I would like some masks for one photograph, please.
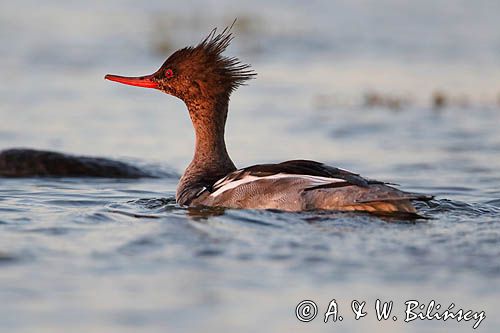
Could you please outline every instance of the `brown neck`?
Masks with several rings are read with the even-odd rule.
[[[221,177],[236,169],[227,152],[224,137],[225,125],[228,109],[228,98],[221,98],[220,100],[206,101],[201,102],[197,101],[186,103],[188,108],[196,136],[195,153],[192,161],[186,170],[183,177],[191,176],[207,178],[216,177]]]

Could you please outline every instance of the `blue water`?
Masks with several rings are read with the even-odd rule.
[[[353,331],[471,331],[474,321],[404,321],[405,301],[415,299],[426,304],[435,299],[445,309],[452,303],[465,310],[486,311],[478,330],[495,333],[500,325],[496,312],[500,297],[500,116],[500,53],[499,5],[492,1],[422,1],[410,4],[388,1],[294,2],[286,6],[278,2],[259,1],[243,4],[200,1],[184,5],[155,0],[146,4],[129,1],[46,2],[22,1],[1,4],[0,149],[22,146],[117,158],[164,172],[163,178],[135,180],[36,178],[32,179],[0,179],[0,332],[206,332],[233,331],[252,332]],[[214,27],[230,24],[236,15],[235,40],[228,53],[252,64],[260,76],[233,95],[226,134],[229,152],[238,166],[297,158],[314,159],[359,172],[365,176],[400,184],[403,189],[436,195],[435,200],[417,207],[428,219],[409,221],[349,213],[288,213],[269,211],[186,209],[176,206],[174,195],[178,178],[192,157],[193,133],[183,102],[156,92],[104,82],[105,73],[129,75],[153,73],[171,51],[200,40]],[[315,300],[320,313],[310,324],[297,321],[294,308],[303,299]],[[397,320],[377,321],[374,311],[375,300],[393,301]],[[322,318],[331,299],[337,300],[343,321],[323,323]],[[352,300],[366,301],[367,317],[356,321],[349,306]],[[433,107],[433,95],[444,94],[446,107]],[[378,95],[376,104],[368,102],[369,95]]]

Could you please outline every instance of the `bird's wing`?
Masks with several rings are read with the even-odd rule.
[[[288,178],[292,177],[307,179],[311,181],[311,185],[315,187],[318,186],[323,187],[334,186],[336,187],[342,184],[346,186],[351,185],[366,187],[370,184],[383,182],[380,182],[366,179],[355,173],[342,169],[326,165],[318,162],[307,160],[293,160],[275,164],[265,164],[255,165],[234,171],[216,182],[211,188],[211,192],[215,192],[229,186],[234,187],[240,184],[261,179]]]
[[[271,208],[294,211],[308,209],[331,209],[362,210],[376,209],[413,211],[414,207],[409,204],[408,200],[424,199],[424,196],[401,191],[387,185],[382,182],[366,179],[357,174],[341,169],[325,165],[317,162],[304,160],[295,160],[276,164],[256,165],[235,171],[227,175],[213,184],[202,189],[194,200],[196,204],[211,206],[219,206],[241,208]]]

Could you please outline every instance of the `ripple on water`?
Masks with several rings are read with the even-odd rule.
[[[96,212],[86,212],[82,214],[79,214],[74,220],[75,223],[82,224],[92,224],[109,222],[114,221],[114,220],[107,211],[100,211]]]
[[[495,214],[499,213],[491,208],[495,208],[489,205],[475,204],[471,204],[464,202],[456,200],[444,199],[435,199],[425,203],[416,203],[415,207],[416,206],[419,211],[432,218],[438,218],[439,216],[446,215],[447,217],[458,216],[477,216],[483,214]]]
[[[494,200],[489,200],[483,203],[485,203],[485,204],[494,206],[500,208],[500,199],[492,199]]]
[[[102,206],[103,202],[102,200],[101,200],[80,199],[76,200],[50,200],[44,201],[45,204],[52,205],[68,207],[83,207],[98,206]]]
[[[128,256],[133,255],[140,255],[141,253],[148,252],[152,250],[160,248],[166,245],[159,237],[151,236],[142,236],[135,239],[121,246],[117,250],[117,252]]]
[[[144,198],[130,201],[127,203],[131,204],[146,208],[147,209],[151,209],[155,210],[159,208],[170,207],[168,208],[173,208],[177,207],[175,197],[169,197],[167,198]]]
[[[64,227],[47,227],[43,228],[36,228],[24,229],[23,232],[31,233],[48,235],[53,236],[63,236],[76,232],[81,231],[81,229]]]
[[[20,261],[20,259],[18,256],[8,253],[0,251],[0,266],[3,265],[11,264]]]
[[[126,202],[118,203],[112,203],[107,205],[107,211],[111,213],[136,218],[148,218],[157,219],[163,217],[161,213],[170,212],[177,209],[181,209],[176,204],[175,198],[170,197],[168,198],[145,198],[130,200]]]
[[[224,254],[224,250],[220,249],[208,248],[204,249],[200,249],[195,252],[195,255],[198,257],[213,257],[220,256]]]
[[[20,213],[25,211],[26,210],[22,208],[10,207],[1,207],[0,209],[0,213]]]

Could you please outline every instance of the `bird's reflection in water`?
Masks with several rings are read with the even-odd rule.
[[[220,207],[205,207],[201,206],[203,207],[190,207],[186,208],[187,216],[191,218],[196,221],[202,221],[207,219],[211,217],[214,217],[224,215],[226,208]]]

